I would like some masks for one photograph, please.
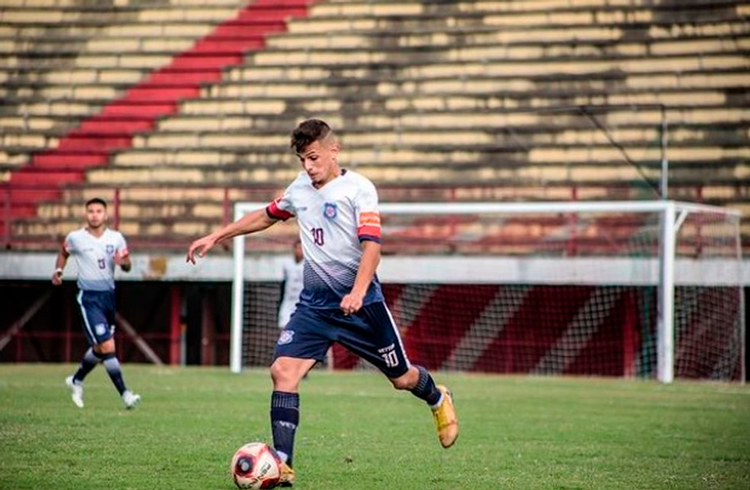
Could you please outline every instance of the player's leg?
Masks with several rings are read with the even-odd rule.
[[[316,359],[304,359],[288,357],[277,357],[270,368],[273,385],[270,415],[274,447],[284,462],[291,468],[293,463],[294,440],[300,417],[299,384],[305,373],[315,365]]]
[[[290,486],[294,479],[293,463],[294,440],[300,418],[299,383],[304,376],[316,363],[324,359],[328,348],[331,344],[330,329],[324,315],[319,311],[300,306],[281,333],[276,347],[275,358],[270,370],[273,383],[273,391],[271,401],[271,422],[274,447],[284,462],[282,469],[282,486]]]
[[[140,400],[140,396],[135,394],[127,389],[124,379],[120,362],[116,355],[115,341],[112,337],[96,345],[95,349],[103,359],[103,363],[107,373],[126,406],[126,408],[133,408]]]
[[[94,351],[90,346],[85,353],[77,370],[72,377],[72,381],[77,384],[82,384],[85,378],[102,360]]]
[[[81,408],[84,406],[83,397],[83,382],[85,378],[103,359],[90,347],[89,347],[83,357],[78,369],[73,375],[66,378],[65,382],[71,391],[71,397],[74,403]],[[78,303],[81,316],[84,333],[90,346],[94,346],[97,342],[93,326],[104,320],[104,317],[99,309],[90,303],[89,299],[84,291],[79,291],[76,298]]]
[[[410,364],[405,351],[397,328],[388,309],[384,303],[375,303],[364,307],[356,315],[352,316],[352,321],[363,323],[357,328],[345,332],[339,342],[380,369],[388,378],[396,389],[409,391],[429,405],[433,413],[440,442],[445,447],[450,447],[458,436],[458,424],[450,391],[445,387],[437,385],[428,370],[423,367]]]
[[[84,355],[77,371],[72,376],[68,376],[65,380],[66,385],[70,388],[72,400],[76,406],[82,409],[84,405],[83,398],[83,381],[90,371],[94,369],[101,359],[90,346]]]
[[[114,307],[114,292],[103,292],[97,294],[97,299],[100,309],[104,316],[105,322],[94,325],[94,334],[96,338],[96,344],[93,349],[101,358],[108,375],[123,401],[127,409],[134,408],[140,401],[140,396],[127,389],[122,372],[122,368],[116,353],[116,346],[114,338],[114,322],[115,318]]]
[[[389,378],[395,388],[407,390],[428,404],[433,414],[439,439],[442,446],[448,448],[454,444],[458,436],[458,423],[452,396],[447,387],[440,385],[436,385],[429,371],[425,367],[412,365],[407,373],[396,378]]]

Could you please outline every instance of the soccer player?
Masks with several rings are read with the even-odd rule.
[[[85,203],[86,226],[68,234],[56,260],[56,268],[52,276],[52,285],[59,286],[62,282],[63,271],[70,255],[75,258],[78,270],[77,284],[79,291],[77,298],[83,321],[84,333],[90,346],[84,355],[78,370],[64,381],[70,389],[72,400],[76,406],[83,408],[83,381],[87,375],[99,362],[103,363],[108,374],[127,408],[132,409],[142,400],[140,396],[127,389],[123,378],[120,364],[115,352],[114,328],[115,318],[115,289],[114,272],[116,265],[126,272],[132,269],[126,242],[122,234],[107,228],[107,208],[105,200],[94,198]]]
[[[283,269],[282,297],[278,313],[278,328],[283,329],[288,322],[298,303],[303,286],[303,254],[301,242],[298,238],[293,245],[293,259],[284,264]]]
[[[297,309],[278,339],[274,360],[270,368],[273,385],[271,401],[271,424],[275,448],[284,462],[282,466],[282,484],[290,487],[294,480],[293,461],[294,436],[299,422],[299,383],[306,372],[322,359],[333,342],[338,342],[377,367],[391,382],[396,389],[409,391],[426,402],[432,410],[440,443],[446,448],[452,446],[458,436],[458,425],[451,394],[446,387],[437,385],[426,368],[410,364],[392,317],[386,305],[376,273],[381,251],[381,231],[377,192],[373,184],[361,174],[341,168],[338,163],[339,144],[336,136],[327,123],[312,118],[301,123],[291,134],[291,146],[299,159],[303,170],[280,197],[266,207],[247,214],[241,219],[195,241],[189,247],[186,260],[194,264],[196,256],[202,257],[218,243],[238,235],[258,232],[296,215],[304,254],[304,286]]]

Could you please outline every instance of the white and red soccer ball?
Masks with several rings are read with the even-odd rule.
[[[281,460],[276,451],[265,443],[257,442],[251,442],[240,447],[233,456],[231,464],[231,471],[234,483],[241,489],[270,489],[279,484],[281,473]]]

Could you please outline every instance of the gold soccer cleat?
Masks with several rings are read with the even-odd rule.
[[[445,448],[452,446],[458,437],[459,432],[457,419],[451,393],[446,386],[438,385],[437,388],[443,395],[440,405],[432,409],[438,435],[441,445]]]
[[[279,487],[292,487],[294,482],[295,476],[294,470],[285,463],[283,461],[280,466],[280,472]]]

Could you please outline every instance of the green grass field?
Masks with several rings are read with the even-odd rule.
[[[408,393],[395,393],[385,379],[374,373],[329,373],[317,371],[303,384],[301,422],[297,435],[295,462],[299,489],[566,489],[750,489],[750,388],[735,385],[704,383],[678,383],[666,387],[652,382],[591,379],[438,375],[454,391],[462,433],[455,447],[444,451],[438,444],[428,408]],[[125,410],[101,367],[87,378],[84,409],[75,408],[62,381],[75,368],[70,365],[1,365],[0,370],[0,483],[1,489],[234,489],[227,466],[235,449],[247,441],[271,439],[268,421],[270,382],[265,370],[232,375],[225,369],[176,369],[125,365],[126,382],[143,396],[143,402],[134,412]]]

